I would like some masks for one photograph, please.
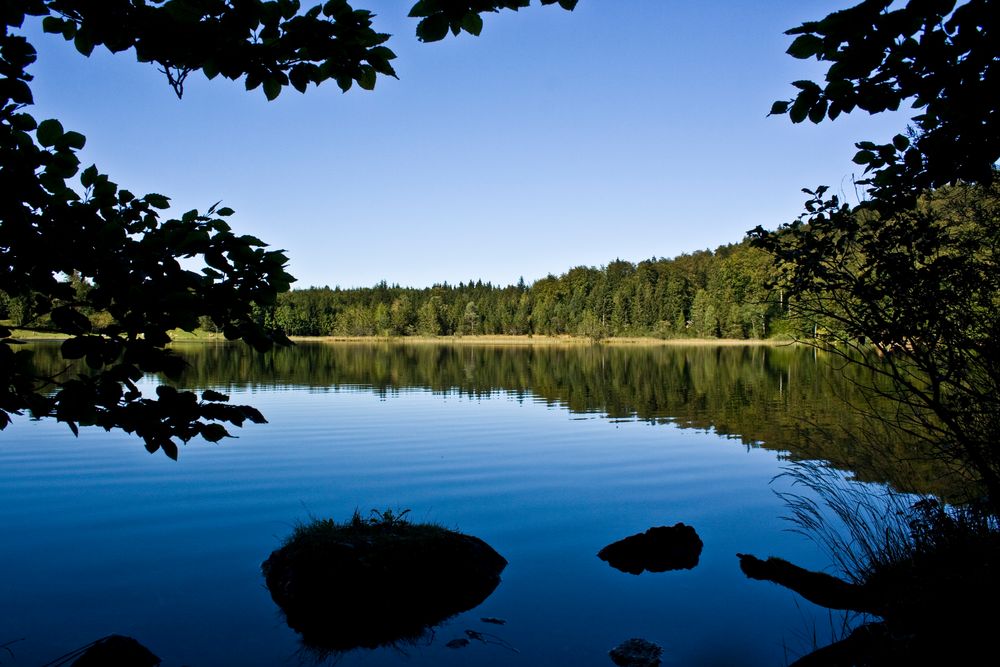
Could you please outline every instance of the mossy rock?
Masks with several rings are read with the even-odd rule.
[[[419,638],[431,627],[484,601],[496,588],[507,561],[481,539],[428,524],[360,521],[356,518],[347,524],[322,519],[296,529],[287,542],[262,563],[263,574],[273,600],[283,611],[289,626],[301,635],[306,645],[322,651],[345,651],[360,647],[370,648]]]

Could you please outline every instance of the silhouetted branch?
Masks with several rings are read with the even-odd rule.
[[[826,573],[809,571],[779,558],[771,557],[765,561],[748,554],[738,554],[741,569],[748,578],[770,581],[790,589],[815,604],[832,609],[854,611],[876,615],[882,615],[881,606],[874,601],[864,586],[847,582]]]

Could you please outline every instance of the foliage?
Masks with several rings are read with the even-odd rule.
[[[815,123],[858,108],[873,113],[896,108],[907,100],[919,111],[907,136],[897,135],[890,144],[860,143],[855,161],[866,166],[867,178],[858,181],[870,198],[853,209],[822,187],[804,191],[811,197],[802,218],[771,233],[759,227],[750,233],[754,244],[774,254],[781,275],[776,283],[788,292],[791,310],[836,342],[857,350],[871,345],[888,363],[866,363],[863,355],[845,354],[845,358],[891,380],[890,394],[898,408],[886,417],[906,432],[929,432],[941,455],[983,482],[996,502],[1000,503],[1000,397],[1000,359],[993,343],[1000,327],[997,242],[1000,238],[1000,214],[995,165],[1000,157],[997,98],[1000,41],[997,34],[998,11],[991,0],[913,0],[898,7],[886,0],[869,0],[788,32],[797,36],[788,51],[792,56],[830,62],[825,88],[807,80],[794,83],[800,91],[794,101],[775,103],[771,113],[788,113],[795,123],[808,117]]]
[[[989,650],[992,625],[990,614],[983,614],[981,600],[994,598],[1000,588],[1000,524],[991,506],[977,503],[949,507],[936,498],[903,496],[886,489],[877,490],[850,481],[822,464],[809,462],[793,465],[786,473],[807,492],[782,494],[792,511],[796,531],[811,537],[827,550],[850,583],[855,606],[845,608],[877,614],[882,620],[860,626],[851,635],[803,659],[801,664],[858,664],[873,665],[969,663]]]
[[[249,91],[260,87],[271,101],[288,85],[299,91],[332,80],[342,89],[373,89],[378,76],[395,76],[387,36],[372,29],[372,12],[352,8],[346,0],[332,0],[303,11],[298,0],[106,0],[3,0],[0,4],[3,31],[0,35],[0,285],[6,313],[19,326],[36,325],[71,336],[61,347],[65,360],[84,359],[88,368],[75,376],[36,377],[29,372],[25,351],[15,352],[10,330],[0,326],[0,429],[26,410],[35,418],[54,417],[76,432],[82,424],[139,434],[151,452],[160,449],[175,459],[177,443],[198,435],[213,442],[229,435],[225,426],[265,420],[256,408],[226,404],[227,398],[216,392],[179,392],[168,386],[157,387],[156,398],[144,397],[136,384],[146,372],[177,376],[183,360],[166,349],[169,329],[193,330],[201,323],[222,331],[227,339],[242,339],[260,351],[288,342],[286,336],[255,317],[255,309],[272,307],[294,279],[285,271],[286,255],[251,236],[235,234],[226,220],[234,211],[217,205],[202,213],[193,209],[176,218],[162,218],[170,199],[156,192],[140,197],[120,187],[93,165],[81,170],[78,154],[86,138],[53,119],[37,120],[25,110],[33,103],[29,70],[37,51],[18,30],[33,17],[40,17],[43,30],[70,40],[85,57],[101,46],[114,53],[133,50],[138,61],[155,63],[179,97],[191,72],[243,81]],[[477,34],[483,26],[478,13],[525,7],[529,2],[422,0],[410,12],[422,18],[417,33],[425,42],[441,38],[440,25]],[[559,0],[564,9],[572,9],[576,1]]]
[[[920,113],[912,117],[915,127],[910,137],[900,133],[888,143],[860,142],[855,160],[870,176],[859,183],[869,186],[873,201],[897,209],[909,207],[922,192],[959,180],[987,184],[994,179],[993,167],[1000,158],[1000,125],[996,92],[1000,87],[1000,14],[993,0],[911,0],[903,4],[887,0],[865,0],[855,6],[786,31],[796,37],[787,52],[794,57],[830,63],[823,85],[807,80],[793,83],[799,91],[793,100],[776,102],[770,112],[789,115],[793,122],[831,120],[857,109],[872,113],[894,110],[907,101]]]
[[[786,492],[778,493],[792,514],[788,518],[794,525],[793,531],[814,540],[828,555],[841,575],[855,583],[861,584],[875,571],[908,557],[914,545],[909,524],[911,517],[910,508],[917,499],[883,488],[875,488],[845,479],[844,474],[816,461],[800,461],[787,467],[780,477],[790,479],[793,486],[802,488],[804,492]]]
[[[283,540],[283,547],[291,546],[307,550],[320,550],[331,545],[342,545],[343,540],[361,538],[372,544],[381,544],[390,545],[393,541],[403,537],[418,539],[432,538],[447,530],[441,526],[431,523],[412,523],[407,517],[410,509],[394,510],[388,508],[384,511],[372,509],[368,518],[364,517],[359,510],[355,509],[350,520],[339,522],[331,518],[319,518],[311,517],[308,522],[297,522],[291,534]]]
[[[796,298],[790,303],[794,314],[806,320],[823,322],[828,335],[846,359],[892,381],[880,389],[897,407],[883,417],[901,430],[924,437],[958,469],[970,469],[994,497],[1000,497],[1000,453],[995,445],[1000,437],[1000,355],[995,344],[1000,325],[1000,186],[945,186],[920,200],[915,208],[885,218],[868,210],[852,211],[834,198],[823,200],[821,191],[810,204],[815,212],[808,226],[794,224],[767,238],[782,271],[782,282]],[[873,348],[878,358],[862,353]]]
[[[410,513],[410,509],[397,510],[394,512],[390,507],[382,511],[375,509],[371,509],[371,516],[369,519],[369,524],[376,527],[390,528],[409,523],[409,520],[405,517]]]

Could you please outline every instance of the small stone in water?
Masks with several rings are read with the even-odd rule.
[[[620,667],[658,667],[660,663],[660,657],[662,653],[662,647],[641,638],[632,638],[620,644],[609,652],[612,661]]]

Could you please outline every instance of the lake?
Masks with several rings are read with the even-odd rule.
[[[830,564],[818,546],[790,529],[779,492],[790,485],[780,474],[789,459],[827,459],[863,478],[882,482],[884,471],[866,467],[853,435],[862,424],[844,402],[857,399],[857,389],[820,353],[801,347],[570,346],[492,347],[466,345],[306,344],[261,355],[235,344],[178,344],[191,366],[179,386],[216,389],[261,409],[270,423],[235,430],[236,439],[186,445],[177,462],[145,452],[140,440],[87,428],[76,439],[64,425],[21,418],[0,435],[0,523],[5,541],[0,553],[0,644],[15,640],[0,656],[2,665],[40,665],[111,632],[134,636],[171,666],[293,665],[312,661],[264,588],[260,565],[300,521],[315,517],[349,518],[354,510],[409,509],[412,520],[431,521],[483,538],[509,561],[500,585],[481,606],[450,619],[416,643],[344,653],[338,665],[612,665],[606,651],[629,637],[643,637],[664,646],[663,665],[783,665],[827,641],[843,620],[772,584],[745,579],[734,554],[779,555],[816,570]],[[651,527],[679,522],[694,526],[705,545],[698,566],[688,570],[633,575],[617,571],[595,556],[604,545]],[[46,372],[60,368],[55,345],[35,344],[37,365]],[[456,650],[445,645],[470,629],[492,638]],[[504,618],[505,625],[483,624],[481,617]]]

